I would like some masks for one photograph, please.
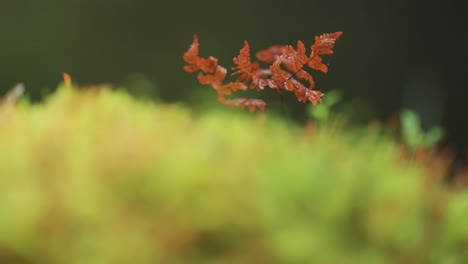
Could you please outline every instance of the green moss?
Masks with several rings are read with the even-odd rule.
[[[260,113],[254,115],[220,112],[196,114],[181,106],[156,104],[136,100],[126,94],[103,87],[79,91],[62,87],[43,104],[22,103],[12,109],[0,109],[0,263],[468,263],[468,234],[465,223],[468,218],[467,193],[448,194],[441,186],[429,190],[425,185],[424,170],[415,164],[400,159],[397,146],[390,140],[372,134],[356,137],[352,132],[330,126],[321,128],[312,133]],[[434,203],[443,205],[435,212]]]

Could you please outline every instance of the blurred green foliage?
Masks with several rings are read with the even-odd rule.
[[[433,126],[428,132],[424,132],[421,126],[420,116],[414,111],[407,109],[402,111],[400,119],[401,121],[401,131],[402,137],[405,143],[409,147],[414,150],[419,149],[425,149],[430,148],[436,145],[443,138],[444,132],[443,128],[438,126]]]
[[[233,111],[196,113],[182,106],[158,104],[137,100],[123,92],[106,87],[78,90],[62,87],[42,104],[33,104],[23,101],[13,107],[0,107],[0,263],[321,263],[468,263],[468,192],[450,192],[442,185],[427,184],[424,167],[400,156],[398,147],[393,141],[370,132],[357,140],[353,133],[343,128],[323,126],[304,129],[263,114],[249,115]]]
[[[128,92],[135,97],[142,99],[147,98],[151,98],[152,100],[159,101],[160,97],[158,86],[147,76],[143,74],[139,73],[135,73],[128,76],[125,82],[125,87]]]
[[[317,105],[313,105],[309,104],[307,107],[307,112],[309,116],[316,120],[320,122],[324,122],[330,119],[331,117],[331,108],[335,105],[341,101],[342,97],[341,93],[335,90],[335,91],[328,92],[324,98],[322,103]]]

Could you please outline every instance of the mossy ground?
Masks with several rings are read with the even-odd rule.
[[[249,115],[222,112],[196,113],[184,106],[157,104],[134,99],[125,93],[104,87],[81,90],[63,87],[41,104],[20,103],[0,110],[0,263],[315,263],[468,263],[468,192],[450,192],[442,185],[428,185],[425,169],[415,162],[402,159],[398,145],[391,140],[369,131],[359,136],[341,126],[328,126],[305,129],[263,114]]]

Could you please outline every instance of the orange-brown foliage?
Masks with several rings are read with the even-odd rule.
[[[260,91],[268,87],[276,89],[280,94],[283,90],[293,92],[299,101],[304,103],[308,101],[314,104],[321,102],[322,92],[314,90],[315,84],[313,77],[303,69],[305,65],[312,69],[328,73],[328,68],[322,61],[322,55],[328,55],[333,54],[333,48],[337,39],[341,36],[342,32],[328,33],[315,38],[315,42],[311,47],[310,55],[306,55],[306,47],[302,41],[298,41],[296,49],[291,45],[276,45],[260,51],[256,55],[258,62],[252,62],[250,56],[250,46],[246,40],[244,46],[233,60],[236,66],[231,69],[235,71],[230,76],[238,75],[236,81],[223,84],[227,74],[227,69],[218,64],[218,59],[214,57],[203,58],[199,57],[199,44],[197,35],[194,36],[193,43],[183,56],[185,63],[184,70],[188,72],[202,71],[197,76],[200,83],[211,85],[218,95],[218,101],[225,105],[243,108],[248,108],[251,112],[258,108],[263,111],[267,105],[263,100],[243,98],[229,99],[225,98],[233,92],[244,91],[249,87]],[[268,68],[261,68],[259,62],[268,64]]]

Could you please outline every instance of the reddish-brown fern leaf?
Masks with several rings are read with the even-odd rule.
[[[232,99],[226,99],[223,97],[219,97],[218,100],[219,101],[224,104],[229,106],[238,107],[242,109],[246,108],[246,107],[251,111],[255,111],[256,107],[257,108],[263,111],[265,110],[266,104],[263,100],[257,99],[238,98]]]
[[[190,47],[189,49],[183,56],[184,61],[189,65],[184,65],[184,70],[188,72],[194,72],[198,70],[200,70],[206,73],[210,73],[214,71],[217,65],[218,61],[217,59],[211,56],[207,59],[198,57],[199,45],[198,38],[195,34],[193,42]]]
[[[319,55],[329,55],[334,53],[333,48],[337,39],[342,35],[342,31],[329,34],[324,34],[318,37],[315,37],[315,43],[311,47],[310,61],[308,62],[308,66],[313,69],[321,71],[327,74],[328,70],[328,67],[322,63],[322,59]]]
[[[266,103],[259,99],[238,98],[230,100],[224,97],[240,90],[247,90],[247,86],[242,82],[239,81],[223,84],[227,71],[225,68],[218,64],[218,60],[211,56],[207,59],[198,57],[199,45],[198,38],[195,34],[193,42],[188,50],[184,53],[183,58],[188,65],[184,65],[184,70],[188,72],[202,71],[203,73],[200,72],[197,77],[201,85],[202,84],[209,84],[218,94],[218,101],[226,105],[236,107],[243,108],[247,107],[251,112],[258,108],[263,111],[265,109]],[[253,69],[256,66],[248,65],[250,58],[247,60],[241,56],[239,63],[242,63],[244,71],[249,67]],[[246,42],[246,52],[249,53],[249,48]],[[246,81],[248,81],[250,77],[245,75]]]
[[[194,36],[194,40],[188,51],[184,55],[184,60],[189,64],[183,67],[187,72],[203,71],[198,76],[200,84],[210,84],[218,93],[218,101],[226,105],[243,108],[248,108],[252,111],[256,109],[264,110],[266,103],[259,99],[248,99],[244,98],[226,99],[225,96],[240,90],[247,90],[247,86],[262,91],[266,86],[275,89],[279,92],[283,90],[294,92],[299,102],[305,102],[309,101],[314,104],[321,102],[323,93],[319,91],[313,90],[315,86],[315,82],[311,74],[304,70],[305,65],[312,69],[328,73],[328,68],[322,61],[321,55],[328,55],[333,54],[333,48],[337,39],[342,35],[342,32],[334,32],[336,33],[324,34],[315,38],[315,42],[311,47],[310,57],[306,55],[306,47],[302,41],[297,41],[297,49],[290,45],[278,45],[270,47],[257,53],[256,57],[259,61],[271,65],[267,68],[261,68],[259,62],[252,62],[250,56],[250,46],[246,40],[244,46],[233,60],[236,66],[231,69],[235,71],[230,76],[238,75],[236,81],[227,84],[223,84],[227,72],[225,68],[217,64],[217,59],[211,56],[207,59],[198,57],[198,51],[199,45],[197,36]],[[307,87],[304,83],[308,83]]]

